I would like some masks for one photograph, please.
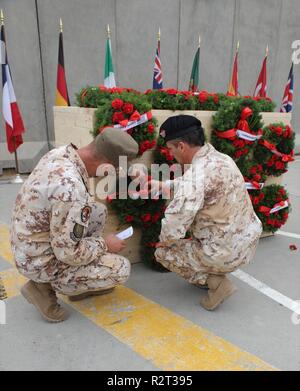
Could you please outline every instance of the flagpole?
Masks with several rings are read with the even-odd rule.
[[[13,139],[13,140],[15,152],[14,152],[16,168],[16,175],[15,179],[10,182],[10,183],[14,184],[18,184],[23,183],[23,180],[20,175],[19,171],[19,167],[17,151],[16,147],[15,138],[14,136]]]
[[[16,146],[15,137],[13,137],[14,151],[15,149],[14,153],[16,169],[16,175],[15,179],[10,182],[11,183],[17,184],[19,183],[23,183],[23,181],[19,173],[19,167],[17,151]],[[0,15],[1,26],[4,26],[4,16],[3,11],[1,8]]]

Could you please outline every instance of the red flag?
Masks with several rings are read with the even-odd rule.
[[[258,79],[255,90],[254,95],[254,97],[266,97],[267,95],[267,54],[264,59],[260,73]]]
[[[3,115],[5,120],[6,128],[7,144],[9,152],[11,153],[15,152],[18,147],[23,143],[22,135],[25,131],[21,115],[17,104],[12,81],[10,69],[8,62],[5,41],[5,36],[4,25],[1,26],[0,49],[1,49],[0,56],[0,61],[2,69],[3,100]]]
[[[230,80],[228,89],[227,94],[227,95],[236,96],[238,95],[238,51],[236,51],[233,67],[232,71],[232,75]]]

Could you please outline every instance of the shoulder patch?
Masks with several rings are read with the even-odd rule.
[[[91,207],[87,206],[86,206],[82,209],[81,214],[81,219],[83,223],[85,223],[89,220],[91,212]]]
[[[84,226],[81,225],[77,223],[74,226],[73,230],[70,234],[70,236],[73,241],[80,241],[80,240],[83,236],[84,230]]]

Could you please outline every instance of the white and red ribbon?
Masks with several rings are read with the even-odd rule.
[[[254,135],[242,130],[237,129],[236,132],[237,136],[242,139],[253,142],[260,139],[263,136],[261,135]]]
[[[274,213],[280,210],[288,207],[289,206],[289,202],[287,200],[285,201],[284,201],[276,205],[270,210],[270,214],[273,213]]]
[[[256,186],[251,182],[245,182],[246,189],[249,190],[258,190],[263,188],[264,187],[264,183],[257,183],[259,184],[256,184],[260,186]]]
[[[135,121],[129,121],[126,126],[122,126],[121,124],[114,125],[114,128],[120,129],[122,131],[126,131],[137,126],[149,121],[152,119],[152,112],[150,111],[140,116],[140,119],[139,119]]]

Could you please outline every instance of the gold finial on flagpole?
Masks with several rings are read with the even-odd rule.
[[[2,8],[0,12],[0,17],[1,25],[4,25],[4,16]]]
[[[63,23],[61,17],[60,19],[60,31],[62,34],[63,30]]]
[[[161,31],[159,26],[158,35],[158,39],[160,42],[161,35]]]
[[[268,56],[269,52],[269,47],[267,44],[266,51],[265,55]]]
[[[240,43],[238,40],[236,49],[237,53],[239,51]]]
[[[107,28],[107,35],[109,39],[110,37],[110,28],[108,23]]]
[[[201,45],[201,36],[199,34],[199,39],[198,44],[199,48]]]

